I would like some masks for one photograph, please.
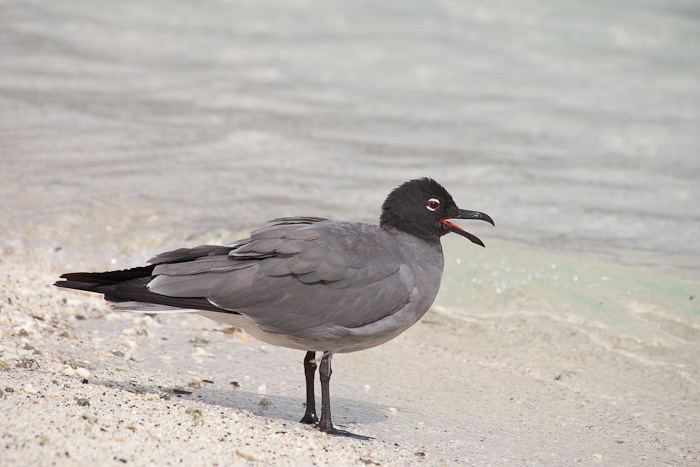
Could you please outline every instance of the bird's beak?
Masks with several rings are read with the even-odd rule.
[[[460,209],[457,216],[445,218],[440,221],[449,231],[456,233],[468,239],[472,242],[481,246],[485,247],[484,243],[479,238],[474,235],[469,233],[462,229],[449,219],[474,219],[488,222],[495,226],[494,222],[490,216],[484,213],[478,211],[464,210]]]

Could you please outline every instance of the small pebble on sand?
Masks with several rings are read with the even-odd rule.
[[[359,461],[364,464],[367,465],[381,465],[380,463],[368,458],[360,458]]]
[[[196,424],[202,424],[204,419],[201,409],[193,407],[190,407],[185,410],[186,414],[190,415],[195,423]]]
[[[192,354],[193,357],[198,358],[213,358],[213,354],[209,352],[208,352],[201,347],[196,347],[196,349]]]
[[[236,449],[236,454],[240,457],[246,460],[256,462],[262,460],[260,459],[262,458],[255,454],[240,449]]]
[[[131,349],[135,349],[138,345],[137,342],[132,339],[124,339],[121,341],[123,345]]]

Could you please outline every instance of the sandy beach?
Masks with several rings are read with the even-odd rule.
[[[439,0],[385,2],[189,0],[91,1],[0,0],[0,369],[0,467],[99,465],[553,465],[700,466],[700,126],[700,8],[697,0],[468,2]],[[402,181],[428,176],[444,184],[460,207],[489,213],[497,226],[467,224],[487,245],[482,249],[455,235],[444,236],[445,268],[436,301],[425,317],[401,336],[375,349],[333,357],[333,423],[374,439],[362,441],[327,436],[297,422],[304,412],[303,352],[276,348],[198,316],[154,316],[112,312],[99,297],[52,287],[60,273],[133,268],[159,252],[202,244],[228,244],[276,217],[305,215],[377,223],[384,197]]]
[[[152,316],[110,311],[101,300],[86,294],[61,292],[50,285],[56,273],[39,259],[29,263],[23,255],[4,254],[0,263],[3,279],[0,291],[0,409],[4,415],[0,427],[4,465],[158,465],[183,463],[187,465],[262,464],[293,465],[407,465],[411,464],[532,465],[697,465],[700,428],[697,361],[673,365],[655,365],[629,354],[619,342],[592,341],[582,326],[535,315],[506,320],[489,318],[460,319],[436,308],[404,335],[377,349],[335,357],[333,396],[335,422],[374,440],[360,441],[328,436],[296,422],[303,413],[302,353],[269,346],[202,317]]]

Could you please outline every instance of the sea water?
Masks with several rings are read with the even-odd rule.
[[[601,345],[610,345],[650,364],[691,365],[688,378],[696,378],[700,335],[700,182],[700,5],[695,1],[484,1],[309,2],[157,1],[0,2],[0,249],[50,260],[57,269],[131,267],[159,250],[197,243],[231,241],[270,218],[296,214],[376,222],[383,197],[397,184],[412,177],[432,176],[445,185],[461,207],[490,213],[497,225],[463,222],[488,245],[484,251],[462,238],[445,239],[446,271],[436,311],[463,319],[505,320],[517,316],[576,328]]]

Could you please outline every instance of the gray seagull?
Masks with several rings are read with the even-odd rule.
[[[454,232],[483,247],[480,239],[457,226],[451,219],[478,219],[494,224],[490,216],[481,212],[459,209],[445,188],[428,177],[405,182],[391,192],[383,203],[379,225],[302,216],[280,218],[270,221],[268,226],[252,232],[249,238],[227,245],[204,245],[161,253],[148,261],[148,265],[125,270],[91,273],[83,272],[63,274],[55,286],[100,293],[117,309],[153,313],[192,312],[242,329],[254,337],[269,344],[307,351],[303,361],[306,383],[306,411],[300,423],[315,424],[322,432],[368,439],[334,427],[331,418],[329,386],[332,354],[364,350],[386,342],[402,333],[419,320],[433,303],[440,285],[444,262],[440,240],[443,235]],[[322,392],[321,417],[317,418],[314,389],[314,377],[317,365],[316,352],[322,352],[319,369]]]

